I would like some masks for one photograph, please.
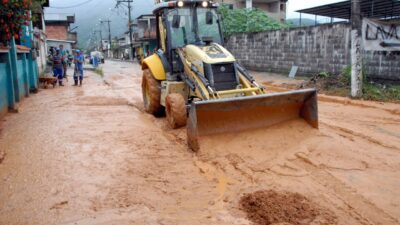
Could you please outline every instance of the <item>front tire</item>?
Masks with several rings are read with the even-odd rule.
[[[142,86],[142,91],[144,106],[146,112],[155,116],[161,116],[163,111],[163,107],[160,103],[161,93],[161,87],[160,82],[155,79],[149,69],[145,69],[144,71],[143,69]]]
[[[186,125],[187,117],[186,102],[182,95],[175,93],[171,93],[173,94],[169,94],[166,98],[166,115],[169,126],[173,129],[176,129],[182,127]]]

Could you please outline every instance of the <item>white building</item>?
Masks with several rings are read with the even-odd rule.
[[[278,21],[284,22],[286,18],[286,12],[287,0],[215,0],[215,2],[217,2],[221,4],[226,4],[232,6],[232,8],[257,8],[262,10],[266,12],[267,15],[274,19]]]

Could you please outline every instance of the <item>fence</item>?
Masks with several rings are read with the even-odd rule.
[[[37,63],[28,47],[16,46],[14,40],[13,40],[10,47],[0,49],[0,117],[4,115],[9,110],[16,110],[18,104],[24,97],[28,97],[31,91],[37,90],[38,86],[38,70]]]

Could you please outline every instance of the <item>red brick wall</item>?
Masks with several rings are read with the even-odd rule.
[[[51,25],[47,24],[46,26],[46,30],[47,38],[50,39],[64,40],[68,40],[67,27],[68,26],[60,25]]]

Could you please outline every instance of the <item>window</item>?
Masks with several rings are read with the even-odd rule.
[[[171,35],[172,35],[171,46],[172,49],[182,47],[188,44],[196,44],[201,43],[203,37],[212,38],[212,42],[220,43],[222,42],[220,34],[219,24],[219,20],[215,9],[197,8],[195,7],[191,8],[187,8],[173,9],[167,13],[167,19],[170,25]],[[180,15],[180,23],[178,28],[172,27],[174,15]],[[206,24],[206,16],[208,11],[212,12],[213,18],[212,24]],[[197,21],[197,26],[194,25],[195,21]]]
[[[280,11],[286,11],[286,5],[283,3],[281,3],[280,6]]]
[[[197,14],[199,27],[199,34],[200,38],[206,37],[211,38],[213,42],[217,43],[221,43],[221,38],[218,21],[218,17],[215,11],[216,10],[212,10],[203,8],[198,8]],[[211,12],[213,16],[213,19],[212,24],[207,24],[206,21],[206,16],[207,12]]]

